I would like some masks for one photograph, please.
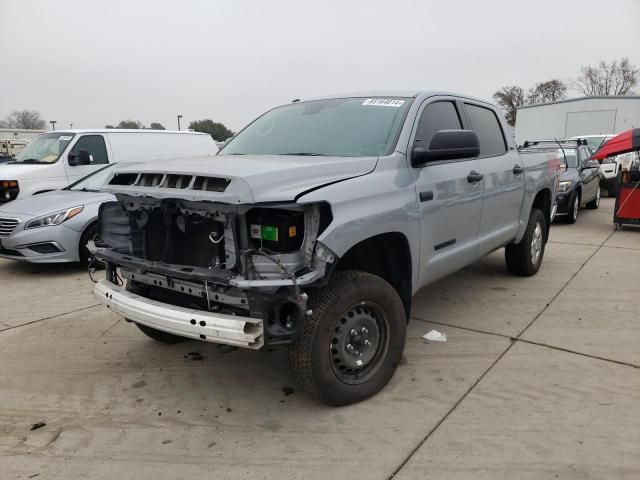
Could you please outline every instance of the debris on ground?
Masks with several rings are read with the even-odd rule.
[[[288,396],[294,393],[295,393],[295,391],[292,387],[284,386],[282,387],[282,391],[286,397],[287,396]]]
[[[447,335],[438,331],[434,329],[422,336],[427,342],[446,342],[447,340]]]
[[[46,424],[45,422],[36,422],[38,423],[33,424],[30,429],[32,431],[39,429],[47,425]]]
[[[204,357],[198,352],[189,352],[188,354],[183,357],[186,359],[190,359],[194,361],[199,361],[203,360]]]

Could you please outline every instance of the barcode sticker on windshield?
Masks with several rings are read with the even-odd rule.
[[[72,136],[61,136],[60,135],[59,140],[64,141],[66,141],[71,140]]]
[[[393,107],[398,108],[404,104],[404,100],[393,99],[379,98],[371,98],[364,101],[362,105],[379,106]]]

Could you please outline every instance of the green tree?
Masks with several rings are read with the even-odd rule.
[[[198,132],[209,133],[215,141],[223,141],[230,137],[231,137],[235,134],[230,130],[222,123],[214,122],[210,119],[203,119],[205,120],[194,121],[190,123],[188,128]]]
[[[164,126],[161,124],[157,122],[151,122],[149,128],[153,130],[166,130]]]

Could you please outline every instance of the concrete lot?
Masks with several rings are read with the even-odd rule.
[[[640,231],[613,231],[612,219],[613,199],[604,199],[598,211],[582,211],[576,226],[554,225],[541,272],[531,279],[508,276],[501,251],[421,291],[415,298],[404,363],[385,390],[369,401],[343,408],[328,408],[308,398],[290,376],[283,351],[221,353],[215,345],[194,342],[173,346],[159,345],[96,303],[87,274],[72,266],[29,266],[0,260],[0,478],[127,479],[214,478],[403,479],[640,479],[640,237]],[[419,336],[433,328],[447,333],[448,343],[426,345]],[[29,430],[36,422],[46,422],[42,428]],[[283,386],[296,390],[285,396]]]

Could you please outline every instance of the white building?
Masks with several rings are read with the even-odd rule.
[[[35,136],[46,131],[47,130],[14,129],[16,128],[0,128],[0,140],[29,140]]]
[[[515,132],[517,145],[521,145],[525,140],[544,139],[561,139],[581,135],[614,134],[636,127],[640,127],[640,96],[594,96],[588,97],[576,98],[541,104],[528,105],[518,108],[517,112]]]

